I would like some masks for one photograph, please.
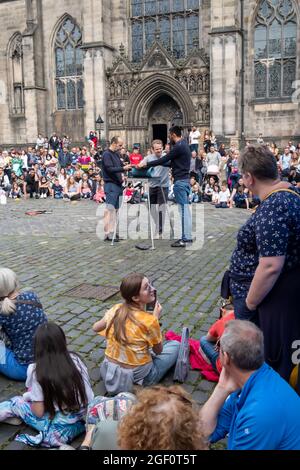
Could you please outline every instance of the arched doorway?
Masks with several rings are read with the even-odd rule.
[[[182,124],[182,114],[179,106],[173,98],[166,94],[163,94],[154,101],[149,110],[149,135],[151,136],[152,140],[159,139],[163,141],[164,145],[167,143],[168,135],[168,130],[176,121],[176,125]],[[181,117],[181,124],[178,120],[178,116]]]
[[[191,98],[188,93],[176,79],[161,73],[156,73],[139,82],[139,83],[133,91],[126,105],[124,116],[124,121],[126,128],[126,138],[129,147],[135,143],[140,143],[142,147],[149,148],[153,136],[160,136],[165,140],[166,131],[173,123],[182,126],[185,132],[195,120],[195,109]],[[153,118],[157,112],[162,114],[156,118],[156,122],[153,122]],[[153,128],[152,125],[165,126],[160,128]]]

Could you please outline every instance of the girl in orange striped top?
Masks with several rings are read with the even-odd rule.
[[[150,385],[158,383],[169,369],[175,364],[178,355],[179,343],[171,340],[163,345],[159,322],[162,306],[157,302],[153,313],[147,313],[146,304],[154,301],[154,290],[149,281],[143,274],[133,273],[122,280],[120,289],[124,302],[111,308],[102,319],[94,324],[93,330],[106,338],[107,342],[105,357],[100,369],[101,374],[108,392],[113,394],[132,390],[133,384]]]

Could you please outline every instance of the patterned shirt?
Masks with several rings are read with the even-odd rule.
[[[114,325],[110,328],[108,336],[105,331],[99,334],[107,337],[107,345],[105,353],[107,357],[117,361],[121,363],[133,366],[139,366],[144,365],[152,361],[152,358],[150,352],[150,348],[162,342],[162,337],[158,320],[154,315],[141,310],[133,310],[132,312],[135,318],[141,325],[136,324],[129,320],[126,323],[125,328],[127,340],[127,344],[124,345],[116,341],[114,337]],[[122,304],[118,304],[113,307],[105,314],[106,326],[110,325],[112,319]]]
[[[2,327],[9,339],[11,344],[11,348],[20,364],[26,365],[32,363],[34,359],[33,348],[33,337],[37,328],[39,325],[47,322],[47,318],[43,310],[33,305],[28,304],[16,303],[16,311],[9,315],[0,313],[0,326]],[[40,303],[40,301],[36,294],[32,292],[22,292],[17,298],[18,301],[25,300]]]
[[[240,230],[237,237],[237,245],[234,251],[231,259],[230,270],[233,273],[243,277],[246,282],[237,282],[231,279],[231,292],[235,298],[243,298],[247,295],[251,281],[254,275],[259,262],[259,257],[267,257],[286,256],[283,272],[288,271],[300,266],[300,197],[287,191],[281,191],[273,194],[263,201],[256,211],[248,220]],[[296,188],[292,190],[300,195],[300,190]],[[249,279],[249,283],[245,280]]]

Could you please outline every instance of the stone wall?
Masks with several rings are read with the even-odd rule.
[[[290,101],[285,103],[257,103],[254,99],[254,67],[253,63],[254,45],[254,25],[257,8],[257,0],[245,1],[245,97],[246,110],[245,115],[245,137],[250,140],[255,139],[261,131],[266,140],[274,140],[281,145],[285,145],[292,135],[300,137],[300,95],[298,98],[298,103],[294,103]],[[299,2],[294,1],[298,11],[298,57],[299,59],[300,41],[299,27],[300,21],[300,7]],[[297,80],[300,80],[300,61],[298,60]]]
[[[17,0],[13,2],[9,1],[0,3],[0,68],[1,72],[0,79],[0,143],[4,143],[15,142],[20,143],[26,141],[26,124],[25,117],[11,117],[10,105],[12,97],[12,91],[8,85],[8,78],[9,72],[7,50],[9,43],[13,35],[17,32],[24,32],[26,25],[25,4],[24,0]]]

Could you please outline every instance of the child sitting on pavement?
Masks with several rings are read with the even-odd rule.
[[[235,317],[232,304],[227,304],[220,309],[220,319],[215,322],[209,330],[206,336],[203,336],[200,340],[200,347],[199,352],[206,361],[212,365],[216,372],[220,374],[222,369],[219,356],[219,341],[224,332],[226,323],[235,319]]]

